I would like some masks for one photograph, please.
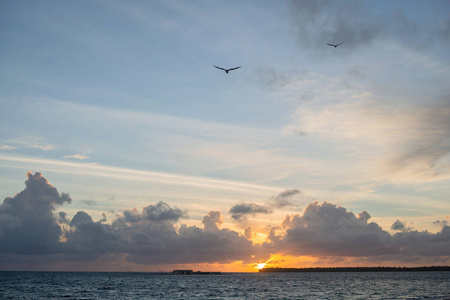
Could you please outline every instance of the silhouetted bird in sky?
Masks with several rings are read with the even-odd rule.
[[[342,41],[341,43],[337,44],[333,44],[327,43],[327,45],[335,47],[335,48],[343,43]]]
[[[222,70],[223,70],[228,74],[229,71],[234,70],[235,70],[241,67],[241,66],[233,68],[227,69],[226,69],[216,66],[213,65],[214,67],[219,69]]]

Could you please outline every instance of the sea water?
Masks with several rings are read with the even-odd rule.
[[[331,272],[319,273],[224,273],[220,275],[182,275],[143,273],[102,273],[80,272],[14,272],[2,271],[0,275],[0,299],[426,299],[450,299],[450,272],[351,272],[335,273]]]

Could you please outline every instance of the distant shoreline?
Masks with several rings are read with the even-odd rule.
[[[327,267],[305,268],[264,268],[259,270],[259,272],[314,272],[419,272],[442,271],[450,271],[450,266],[431,266],[427,267],[422,267]]]

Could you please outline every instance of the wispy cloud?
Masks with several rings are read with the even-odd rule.
[[[107,178],[115,178],[124,180],[156,182],[161,182],[171,184],[180,185],[195,186],[215,189],[234,190],[252,190],[279,191],[279,188],[232,181],[219,180],[202,177],[187,176],[167,173],[136,170],[132,169],[115,167],[92,164],[87,164],[55,160],[35,158],[0,155],[0,160],[19,163],[34,164],[44,165],[56,167],[55,171],[63,173],[68,173],[82,170],[84,174],[92,176],[101,176]]]
[[[78,160],[82,160],[89,159],[90,157],[86,155],[82,154],[76,154],[74,155],[68,155],[63,157],[66,158],[73,158]]]
[[[92,206],[96,204],[96,201],[92,200],[81,200],[81,202],[89,206]]]
[[[55,146],[53,145],[30,145],[31,148],[34,148],[39,149],[45,151],[55,150]]]
[[[29,148],[38,149],[44,151],[51,151],[57,149],[57,146],[49,143],[43,138],[38,136],[30,136],[26,134],[25,136],[21,137],[17,137],[13,139],[7,139],[3,141],[9,145],[0,146],[0,150],[11,150]]]
[[[7,151],[17,149],[17,147],[8,145],[0,145],[0,150],[5,150]]]

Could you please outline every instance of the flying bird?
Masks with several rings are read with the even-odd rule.
[[[229,71],[234,70],[235,70],[241,67],[241,66],[233,68],[227,69],[226,69],[216,66],[213,65],[214,67],[219,69],[222,70],[223,70],[228,74]]]
[[[327,43],[327,45],[335,47],[335,48],[343,43],[342,41],[341,43],[337,44],[333,44]]]

